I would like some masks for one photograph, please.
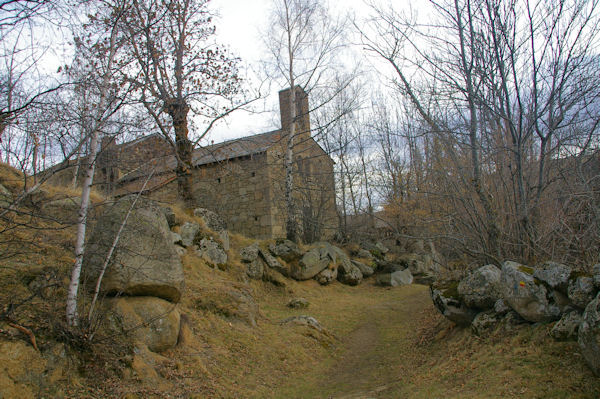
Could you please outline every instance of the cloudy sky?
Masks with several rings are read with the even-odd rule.
[[[265,51],[260,32],[265,32],[269,25],[269,17],[272,8],[273,0],[212,0],[211,7],[221,15],[216,21],[218,40],[228,46],[234,54],[240,57],[245,65],[256,70],[260,68],[260,62],[264,57]],[[224,123],[214,129],[208,141],[213,140],[217,142],[232,138],[268,131],[279,127],[277,92],[283,88],[273,85],[264,104],[257,104],[255,108],[266,111],[255,114],[251,114],[241,111],[233,115]],[[350,13],[359,16],[364,15],[369,11],[363,0],[330,0],[331,12]]]

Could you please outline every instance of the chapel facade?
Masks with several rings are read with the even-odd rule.
[[[209,209],[221,215],[226,221],[228,229],[250,237],[263,239],[285,237],[286,206],[284,192],[285,171],[284,160],[290,126],[292,122],[288,99],[293,90],[287,89],[279,93],[280,112],[282,129],[249,136],[195,149],[193,153],[193,195],[197,206]],[[330,238],[338,229],[338,217],[336,212],[333,161],[311,135],[308,96],[301,88],[295,87],[297,104],[296,133],[294,137],[294,189],[295,207],[303,241],[308,242]],[[109,139],[103,140],[102,147],[97,163],[95,181],[100,191],[112,196],[120,196],[141,191],[145,195],[165,203],[174,203],[177,199],[177,183],[174,171],[176,162],[172,147],[160,135],[156,134],[118,145]]]

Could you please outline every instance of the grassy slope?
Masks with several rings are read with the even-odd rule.
[[[191,254],[183,257],[187,286],[180,308],[188,320],[181,344],[166,353],[156,363],[159,379],[132,375],[119,353],[110,351],[110,343],[102,342],[91,348],[71,347],[72,364],[47,392],[49,397],[62,390],[66,397],[104,398],[115,397],[142,398],[162,397],[285,398],[362,398],[366,397],[457,398],[499,397],[592,398],[600,396],[600,379],[593,376],[582,360],[576,344],[555,342],[546,334],[551,326],[523,326],[507,333],[501,330],[483,339],[472,336],[468,330],[455,328],[434,310],[426,288],[418,285],[392,289],[377,288],[370,279],[355,288],[336,283],[323,288],[314,281],[298,282],[288,280],[286,288],[259,281],[246,281],[242,265],[236,259],[238,249],[252,241],[234,236],[231,267],[227,272],[211,269]],[[29,230],[20,227],[13,235],[29,238],[32,248],[4,261],[0,271],[0,307],[30,295],[30,281],[49,265],[58,274],[54,277],[61,286],[53,290],[49,298],[36,298],[16,312],[17,321],[34,330],[43,353],[61,338],[55,322],[63,319],[65,290],[72,261],[72,228],[58,227],[54,230]],[[219,311],[198,307],[199,299],[231,290],[249,292],[261,308],[256,328],[226,315],[227,304]],[[280,326],[279,321],[299,313],[314,316],[327,330],[327,335],[303,326]],[[284,305],[292,297],[304,297],[311,302],[306,310],[291,310]],[[23,337],[10,337],[0,334],[0,340],[28,340]],[[82,350],[87,354],[76,360]]]

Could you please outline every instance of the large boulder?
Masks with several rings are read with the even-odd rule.
[[[227,251],[230,247],[229,235],[227,230],[227,226],[225,220],[216,213],[207,209],[203,208],[198,208],[194,210],[194,216],[201,218],[207,227],[217,233],[222,243],[223,248]]]
[[[260,256],[268,267],[280,273],[285,277],[289,277],[291,273],[290,267],[281,263],[272,255],[269,252],[259,248],[259,254]]]
[[[457,290],[457,282],[451,282],[444,285],[432,285],[430,288],[430,294],[435,307],[441,314],[456,324],[462,326],[469,326],[477,314],[476,311],[465,306],[460,300]]]
[[[500,283],[501,287],[502,296],[506,303],[522,317],[531,322],[548,322],[556,320],[560,317],[560,311],[557,305],[549,301],[547,288],[540,281],[535,279],[533,275],[533,269],[515,262],[509,261],[505,261],[502,267]]]
[[[559,321],[555,323],[553,327],[550,332],[551,336],[558,340],[575,340],[577,337],[578,329],[582,319],[582,314],[574,310],[569,312],[564,313]]]
[[[493,265],[487,265],[479,268],[471,273],[458,284],[458,292],[465,305],[469,307],[483,309],[492,309],[497,300],[501,298],[500,287],[500,269]]]
[[[263,278],[265,269],[265,265],[263,261],[261,259],[257,258],[250,262],[251,263],[246,263],[246,274],[252,279],[259,280]]]
[[[580,276],[576,278],[569,281],[568,290],[568,297],[572,302],[576,306],[582,309],[586,307],[589,302],[593,300],[596,290],[594,284],[593,278],[585,276]]]
[[[297,280],[306,280],[311,279],[327,267],[332,260],[328,257],[322,258],[319,248],[313,248],[305,253],[297,264],[292,267],[291,273],[291,277]]]
[[[317,274],[314,278],[319,284],[323,285],[327,285],[334,281],[335,281],[338,276],[338,269],[336,268],[331,268],[327,267]]]
[[[585,359],[592,370],[597,376],[600,376],[600,293],[587,306],[584,311],[578,333],[578,342],[582,353]]]
[[[246,263],[252,262],[258,258],[259,254],[259,250],[258,243],[254,243],[250,245],[241,249],[240,252],[240,257],[243,263],[244,262],[248,262]]]
[[[228,258],[227,254],[221,245],[217,242],[209,238],[203,238],[199,243],[199,247],[195,253],[204,260],[208,265],[212,267],[216,267],[222,270],[226,268]]]
[[[200,224],[193,222],[185,222],[180,228],[181,243],[184,247],[188,247],[192,246],[195,242],[196,236],[200,230]]]
[[[482,336],[494,329],[499,322],[499,315],[491,310],[481,312],[476,315],[471,324],[471,330],[475,335]]]
[[[352,264],[358,268],[364,277],[368,277],[374,274],[374,269],[371,267],[363,263],[358,261],[352,260]]]
[[[289,240],[278,239],[275,244],[269,244],[269,250],[273,256],[279,257],[286,262],[292,262],[298,260],[302,256],[302,252],[297,244]]]
[[[108,320],[110,324],[109,327],[111,331],[123,334],[131,338],[133,342],[141,343],[154,352],[160,352],[176,346],[180,325],[180,313],[175,305],[159,298],[151,297],[120,297],[108,300],[110,308]]]
[[[567,293],[567,289],[571,272],[571,268],[562,264],[554,262],[546,262],[534,270],[533,275],[536,278],[552,289],[557,290],[565,294]]]
[[[392,273],[386,273],[378,274],[376,280],[379,285],[386,286],[396,287],[398,286],[411,284],[413,281],[413,276],[407,268],[406,270],[402,270],[396,271]]]
[[[90,287],[94,287],[117,234],[129,210],[131,211],[103,276],[101,287],[103,292],[109,295],[153,296],[175,302],[179,302],[184,286],[184,276],[181,262],[172,242],[172,236],[165,217],[161,210],[154,202],[140,197],[132,210],[133,197],[129,196],[121,199],[103,213],[96,225],[87,246],[83,263],[84,281]]]
[[[337,278],[341,283],[349,285],[354,286],[358,285],[362,281],[363,275],[360,269],[355,265],[347,258],[346,258],[341,261],[338,267],[337,272]]]

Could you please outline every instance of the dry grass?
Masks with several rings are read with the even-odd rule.
[[[186,289],[180,306],[184,321],[179,345],[163,354],[155,366],[160,380],[147,380],[131,376],[128,360],[124,360],[118,345],[103,341],[82,350],[71,341],[71,366],[55,384],[69,397],[92,398],[358,398],[494,398],[499,397],[556,398],[592,398],[600,396],[600,379],[593,376],[582,360],[575,342],[556,342],[548,336],[549,326],[520,326],[509,332],[501,329],[482,339],[474,336],[467,330],[455,328],[433,309],[426,287],[416,285],[392,289],[377,287],[370,278],[355,288],[337,283],[324,287],[312,280],[304,282],[286,280],[286,287],[277,287],[267,282],[248,280],[238,255],[239,249],[256,241],[232,233],[229,268],[224,271],[211,268],[190,252],[183,257]],[[43,353],[61,339],[53,322],[63,319],[65,291],[72,259],[73,230],[59,229],[51,222],[36,219],[34,224],[10,231],[14,239],[30,242],[36,250],[19,254],[3,262],[0,272],[0,304],[2,308],[28,297],[44,282],[56,284],[20,307],[14,318],[35,332]],[[321,333],[309,327],[280,325],[282,319],[301,314],[314,316],[327,331]],[[259,309],[253,326],[245,312],[253,312],[251,305],[240,308],[234,297],[255,300]],[[294,297],[305,297],[310,303],[308,309],[296,310],[286,307],[287,302]],[[179,222],[200,220],[176,207],[176,215]],[[47,190],[52,196],[77,194],[54,189]]]

